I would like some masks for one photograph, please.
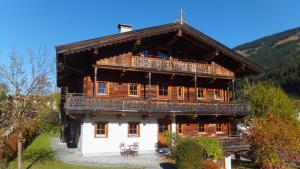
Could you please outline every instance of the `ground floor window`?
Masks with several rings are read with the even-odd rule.
[[[205,133],[205,124],[201,123],[199,125],[199,133]]]
[[[95,122],[95,137],[108,137],[108,122]]]
[[[139,137],[140,135],[140,123],[138,122],[129,122],[128,125],[128,137]]]

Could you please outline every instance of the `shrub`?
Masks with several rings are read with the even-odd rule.
[[[208,159],[207,159],[203,161],[203,168],[206,169],[220,169],[221,168],[220,165],[213,161]]]
[[[39,117],[39,125],[38,123],[39,132],[46,133],[50,133],[50,132],[54,133],[59,131],[60,125],[59,116],[57,112],[44,112],[46,113],[41,113]]]
[[[175,156],[175,153],[177,144],[178,144],[185,139],[181,136],[175,133],[173,133],[166,131],[164,134],[165,139],[167,147],[169,148],[171,155],[171,156],[174,160]]]
[[[220,142],[216,138],[202,137],[194,137],[195,141],[200,144],[203,149],[205,157],[205,158],[218,159],[222,158],[223,156],[222,146]]]
[[[197,142],[192,139],[186,139],[182,141],[176,146],[175,156],[176,164],[177,169],[202,169],[203,155],[203,151],[201,146]]]

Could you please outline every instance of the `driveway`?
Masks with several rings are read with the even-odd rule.
[[[107,167],[127,167],[131,168],[138,167],[136,168],[154,169],[177,169],[174,165],[163,160],[162,155],[153,153],[141,154],[137,157],[131,157],[133,156],[125,157],[119,155],[103,156],[82,157],[77,153],[77,149],[68,149],[65,143],[60,143],[60,142],[58,138],[52,138],[51,141],[51,145],[52,149],[56,152],[56,157],[60,160],[66,163],[75,164],[83,166]]]

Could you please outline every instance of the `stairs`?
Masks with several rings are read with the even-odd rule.
[[[67,124],[67,128],[66,129],[68,134],[67,135],[67,144],[68,148],[77,148],[77,125],[78,127],[77,123],[78,123],[76,120],[70,119]]]

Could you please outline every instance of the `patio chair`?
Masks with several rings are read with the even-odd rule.
[[[139,143],[138,142],[134,142],[132,147],[130,148],[135,151],[136,151],[137,156],[139,153]]]
[[[126,149],[127,150],[125,146],[125,143],[123,142],[121,142],[119,146],[121,156],[122,155],[126,155],[126,151],[127,153]]]

